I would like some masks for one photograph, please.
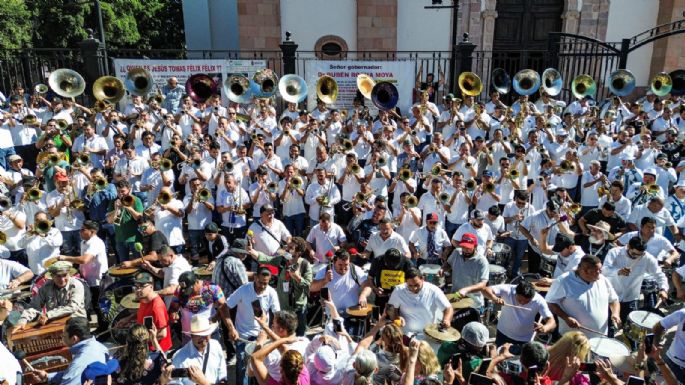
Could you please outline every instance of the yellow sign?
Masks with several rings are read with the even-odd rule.
[[[380,280],[382,290],[383,289],[390,289],[397,285],[401,284],[405,282],[405,275],[404,271],[386,270],[382,270]]]

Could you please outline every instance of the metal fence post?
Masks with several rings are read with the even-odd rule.
[[[451,80],[450,84],[455,86],[452,90],[456,91],[458,88],[458,83],[457,85],[458,78],[461,73],[471,71],[473,64],[473,53],[476,47],[476,45],[470,42],[468,33],[463,33],[463,39],[460,43],[456,45],[456,56],[458,59],[455,66],[455,70]]]
[[[104,59],[104,46],[98,39],[94,38],[93,31],[88,29],[89,37],[78,44],[81,51],[81,56],[83,67],[83,74],[86,81],[92,84],[96,79],[109,73],[109,68]],[[90,94],[90,87],[86,87],[86,93]]]
[[[621,69],[625,69],[627,66],[628,55],[630,51],[630,39],[622,39],[620,51],[619,61],[619,65],[618,68]]]
[[[298,46],[295,42],[291,40],[291,32],[287,31],[285,33],[285,39],[280,46],[282,53],[282,59],[283,69],[282,74],[296,74],[296,54]]]

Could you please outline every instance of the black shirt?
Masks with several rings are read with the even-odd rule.
[[[155,232],[149,235],[145,235],[142,239],[143,251],[146,255],[153,251],[157,252],[159,250],[164,246],[168,246],[169,245],[168,241],[166,237],[163,233],[156,229]]]
[[[368,275],[373,281],[375,287],[383,288],[384,292],[383,297],[389,296],[392,292],[395,286],[405,282],[405,275],[413,266],[409,259],[403,256],[398,267],[390,267],[386,265],[385,258],[381,257],[380,258],[376,258],[371,262],[371,266]]]
[[[619,215],[614,212],[610,217],[605,217],[602,213],[602,208],[595,208],[587,212],[583,217],[588,225],[596,225],[598,222],[603,221],[607,222],[610,226],[610,230],[612,234],[616,234],[626,227],[626,223],[624,219]]]

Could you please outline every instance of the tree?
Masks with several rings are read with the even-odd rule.
[[[0,3],[0,49],[15,49],[24,47],[30,44],[32,36],[31,19],[31,14],[23,0],[2,0]]]

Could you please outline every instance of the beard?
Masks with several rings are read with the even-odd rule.
[[[589,238],[589,242],[594,245],[600,245],[604,243],[606,241],[602,238],[598,238],[592,235],[590,235]]]

